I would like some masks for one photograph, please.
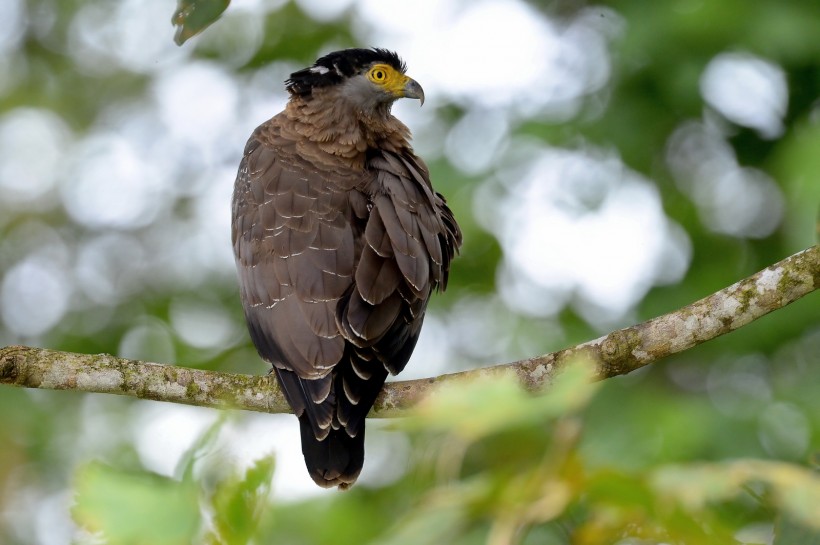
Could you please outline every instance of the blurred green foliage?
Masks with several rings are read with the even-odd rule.
[[[580,361],[561,374],[545,394],[536,397],[521,390],[512,378],[486,379],[442,389],[407,418],[393,422],[390,427],[410,433],[414,447],[410,469],[397,483],[381,488],[354,487],[349,493],[293,504],[267,501],[274,461],[262,458],[241,477],[201,478],[197,496],[194,463],[211,449],[223,420],[207,431],[184,460],[179,482],[149,474],[127,474],[93,464],[77,473],[75,518],[85,529],[102,531],[110,543],[188,543],[202,532],[194,522],[201,515],[211,519],[207,542],[233,545],[254,542],[315,543],[461,544],[482,543],[695,543],[705,545],[735,543],[738,535],[752,534],[751,543],[793,543],[778,536],[773,523],[790,522],[784,533],[802,532],[806,537],[820,533],[820,477],[810,469],[785,461],[757,459],[745,447],[755,432],[726,419],[709,422],[711,430],[702,429],[711,416],[697,410],[675,410],[645,389],[635,389],[613,415],[611,397],[625,394],[619,379],[590,385],[588,367]],[[730,452],[715,452],[712,446],[728,433],[732,438]],[[765,411],[767,403],[756,401],[752,410]]]
[[[98,532],[114,543],[131,544],[174,544],[187,541],[197,531],[199,520],[196,494],[190,483],[180,483],[170,479],[145,473],[126,473],[100,464],[91,464],[78,471],[76,477],[76,504],[73,510],[74,520],[89,532]]]
[[[769,543],[783,545],[820,543],[818,463],[820,444],[820,312],[815,294],[731,334],[629,376],[584,386],[582,367],[563,377],[544,397],[530,397],[506,381],[473,384],[442,393],[409,418],[386,426],[410,437],[410,461],[395,469],[396,481],[298,501],[285,501],[269,489],[275,461],[267,456],[243,468],[217,444],[232,419],[220,420],[192,444],[173,477],[152,472],[140,457],[132,430],[140,404],[62,392],[0,390],[0,544],[49,544],[70,534],[76,543],[275,543],[552,544]],[[615,150],[626,166],[653,181],[666,215],[683,228],[691,243],[692,259],[681,281],[651,289],[625,320],[640,321],[694,301],[815,242],[820,194],[820,39],[820,5],[814,0],[693,2],[600,2],[623,22],[624,29],[610,45],[611,73],[605,85],[586,96],[572,116],[512,115],[511,137],[569,149],[592,145]],[[143,332],[139,356],[206,368],[253,373],[264,372],[245,334],[233,277],[217,270],[189,270],[189,281],[166,281],[162,271],[175,265],[172,259],[142,273],[146,282],[101,306],[81,297],[56,327],[31,339],[15,337],[0,328],[0,341],[29,342],[63,350],[122,353],[129,333]],[[82,34],[79,19],[99,26],[101,2],[16,2],[27,15],[14,51],[1,39],[0,113],[35,107],[57,113],[71,139],[103,127],[121,128],[130,110],[158,93],[151,69],[118,66],[104,55],[127,39],[116,35],[77,49]],[[453,368],[496,363],[585,341],[600,334],[569,305],[555,316],[535,318],[503,308],[495,276],[505,256],[496,234],[482,229],[474,189],[495,174],[467,174],[442,157],[429,162],[437,189],[446,194],[465,232],[464,254],[455,261],[447,297],[435,299],[430,308],[451,326],[462,303],[481,302],[494,310],[489,328],[506,336],[504,348],[490,353],[467,349],[478,335],[449,350]],[[290,68],[303,66],[328,48],[363,45],[364,24],[351,7],[329,18],[314,18],[296,1],[231,7],[186,49],[194,61],[207,61],[248,87],[258,77],[273,96]],[[726,235],[711,230],[668,166],[669,138],[682,124],[706,118],[724,128],[724,139],[741,166],[759,169],[774,180],[786,203],[783,220],[773,233],[759,238]],[[29,252],[61,240],[65,253],[76,253],[93,237],[125,233],[116,246],[138,239],[144,252],[128,256],[133,269],[159,247],[149,245],[184,231],[200,187],[187,164],[172,173],[178,190],[156,224],[125,229],[88,227],[54,204],[56,189],[40,197],[37,206],[20,207],[0,194],[0,278]],[[722,119],[705,103],[699,86],[705,68],[718,54],[740,51],[759,56],[781,67],[789,88],[782,134],[771,139]],[[197,345],[178,332],[179,301],[194,301],[222,309],[234,328],[221,346]],[[528,3],[553,22],[569,21],[591,7],[582,1],[533,2]],[[470,107],[454,99],[436,111],[442,132],[450,130]],[[201,31],[228,3],[197,1],[206,17],[185,32]],[[247,55],[237,54],[254,35],[247,19],[262,19],[260,40]],[[234,166],[241,152],[243,133],[232,150],[207,151]],[[151,32],[166,30],[173,2],[166,3]],[[54,528],[53,519],[70,511],[77,528]],[[182,146],[173,152],[191,162],[190,150]],[[155,63],[178,52],[160,49]],[[196,89],[190,100],[212,89]],[[58,170],[73,166],[68,156]]]

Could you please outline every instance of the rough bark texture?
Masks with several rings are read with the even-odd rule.
[[[739,328],[810,293],[820,287],[820,246],[813,246],[716,293],[678,310],[634,326],[622,329],[583,344],[556,352],[512,363],[431,378],[386,384],[370,415],[380,417],[396,416],[414,405],[439,383],[514,372],[528,390],[538,390],[550,384],[557,370],[579,354],[594,361],[600,379],[624,374]],[[231,408],[273,413],[290,412],[289,408],[272,377],[225,373],[123,359],[104,354],[95,355],[77,354],[23,346],[0,347],[0,383],[13,386],[116,394],[148,399],[219,408]]]

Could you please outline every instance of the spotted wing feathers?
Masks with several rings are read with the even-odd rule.
[[[272,364],[282,388],[301,423],[303,451],[310,474],[320,486],[347,486],[355,480],[363,462],[364,420],[389,373],[398,373],[404,368],[416,343],[431,291],[445,285],[450,262],[462,236],[444,200],[430,188],[426,167],[411,154],[373,153],[365,169],[316,167],[308,160],[291,152],[275,131],[275,119],[259,128],[248,143],[236,182],[233,204],[233,238],[242,298],[251,337],[261,356]]]

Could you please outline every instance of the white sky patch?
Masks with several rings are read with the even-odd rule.
[[[236,123],[239,94],[236,84],[224,69],[215,64],[198,60],[162,73],[156,81],[154,91],[161,117],[164,122],[171,137],[183,143],[195,146],[204,151],[215,149],[215,143],[219,142],[227,134],[231,134]]]
[[[69,128],[61,118],[50,110],[21,108],[11,111],[0,119],[0,190],[2,190],[2,201],[16,205],[40,199],[55,186],[58,173],[64,168],[65,154],[72,136]]]
[[[611,28],[583,16],[562,29],[526,4],[517,0],[486,0],[474,3],[426,0],[421,2],[389,3],[376,0],[360,0],[357,13],[367,23],[366,40],[396,49],[409,63],[408,73],[421,83],[433,104],[437,95],[447,95],[463,100],[472,100],[486,107],[512,106],[524,113],[532,113],[549,104],[573,100],[602,86],[609,76],[609,63],[606,45]],[[612,12],[602,12],[608,25],[616,29],[620,22]]]
[[[388,381],[395,380],[408,380],[439,375],[449,369],[453,355],[448,341],[451,339],[452,331],[449,327],[447,322],[441,318],[438,314],[428,311],[425,317],[424,324],[418,342],[411,358],[405,370],[397,377],[388,376]]]
[[[67,311],[71,289],[71,284],[60,263],[47,258],[42,255],[34,255],[13,266],[7,270],[0,285],[0,314],[6,327],[13,333],[22,337],[32,337],[43,334],[58,324]]]
[[[762,171],[750,168],[736,168],[723,173],[713,181],[713,185],[709,193],[712,199],[701,198],[700,207],[705,224],[714,231],[740,237],[761,238],[768,236],[779,226],[782,220],[785,207],[780,189],[772,179]]]
[[[0,5],[0,57],[18,48],[25,34],[27,24],[26,3],[22,0],[4,0]]]
[[[204,169],[201,176],[208,180],[201,183],[194,181],[194,185],[204,188],[189,203],[185,214],[175,215],[153,225],[140,234],[146,255],[150,256],[153,266],[151,275],[142,275],[145,284],[167,291],[177,289],[189,290],[203,282],[213,281],[215,275],[231,283],[236,283],[236,270],[231,242],[230,215],[231,194],[237,167],[232,166],[216,169]],[[241,155],[237,150],[237,162]]]
[[[202,184],[206,187],[199,194],[194,204],[192,218],[196,225],[196,237],[190,240],[191,244],[196,246],[198,266],[228,274],[234,275],[236,270],[231,239],[231,204],[233,185],[236,175],[236,166],[230,165],[222,168],[205,171],[202,175],[206,178]]]
[[[329,490],[318,487],[309,476],[301,452],[299,422],[295,415],[263,415],[249,414],[243,416],[240,421],[231,422],[222,429],[219,440],[220,448],[225,449],[236,462],[239,468],[248,467],[257,460],[272,453],[274,454],[276,467],[273,480],[273,494],[277,500],[294,500],[314,496],[335,494],[337,490]]]
[[[275,501],[290,501],[319,496],[334,496],[340,493],[337,489],[325,489],[316,485],[308,474],[301,451],[299,421],[293,414],[279,415],[244,413],[240,418],[230,421],[221,429],[218,441],[214,448],[215,453],[223,457],[227,455],[240,471],[249,467],[259,459],[274,454],[276,468],[273,480],[272,493]],[[365,464],[356,486],[382,486],[402,476],[409,463],[409,444],[403,434],[394,432],[382,432],[383,423],[370,420],[365,445],[366,458]]]
[[[658,191],[651,183],[625,168],[617,157],[588,152],[552,149],[545,150],[541,158],[533,162],[527,175],[509,181],[509,196],[498,205],[497,216],[502,224],[500,236],[512,282],[520,275],[528,283],[540,286],[547,297],[551,294],[561,300],[577,297],[579,311],[592,323],[601,326],[624,315],[657,283],[679,279],[685,272],[689,258],[688,241],[675,233],[663,211]],[[509,303],[533,313],[537,308],[535,300],[519,302],[513,299]],[[548,298],[541,309],[545,315],[560,309]],[[527,293],[510,289],[506,295]],[[677,255],[676,259],[668,260],[670,252]]]
[[[550,56],[557,48],[555,31],[526,5],[517,1],[481,2],[468,7],[455,21],[449,32],[437,35],[439,47],[424,47],[427,58],[422,61],[426,66],[437,67],[436,80],[452,94],[466,94],[477,88],[481,89],[481,97],[489,104],[505,103],[523,91],[539,85],[542,75],[549,69]],[[437,61],[429,57],[435,54]]]
[[[239,69],[249,63],[258,51],[265,39],[266,12],[274,9],[273,2],[267,2],[264,6],[257,0],[232,2],[229,7],[215,23],[209,26],[206,31],[195,36],[186,47],[190,46],[205,56],[215,55],[223,65]]]
[[[67,537],[72,535],[75,528],[75,524],[71,517],[71,510],[76,504],[76,493],[70,490],[65,490],[45,496],[38,502],[36,511],[35,526],[36,544],[41,545],[61,545],[67,542]]]
[[[317,21],[328,22],[338,17],[353,4],[353,0],[296,0],[296,3],[312,18]]]
[[[783,131],[783,120],[788,104],[788,89],[785,74],[779,66],[769,61],[744,53],[722,53],[711,60],[700,80],[700,86],[704,99],[727,119],[742,126],[754,129],[764,138],[771,139],[778,137]]]
[[[141,244],[135,237],[126,234],[111,232],[85,240],[77,249],[77,258],[74,273],[77,286],[89,300],[102,305],[113,305],[131,296],[142,287],[141,278],[146,257]]]
[[[784,198],[778,185],[762,170],[738,166],[734,151],[716,128],[705,123],[691,122],[680,126],[669,139],[667,159],[677,184],[696,204],[701,221],[712,231],[737,237],[760,238],[770,235],[781,223],[785,208]]]
[[[300,446],[300,436],[298,420],[294,415],[274,415],[246,413],[228,421],[220,428],[218,438],[209,451],[205,451],[202,463],[207,466],[215,460],[221,463],[229,462],[232,470],[243,471],[259,459],[274,454],[276,468],[273,481],[273,491],[277,499],[292,500],[337,492],[318,487],[310,478],[305,468]],[[140,460],[147,469],[168,476],[175,476],[182,457],[209,426],[213,425],[219,413],[215,410],[180,405],[152,404],[136,404],[134,408],[133,425],[134,441]]]
[[[304,67],[284,62],[273,62],[255,71],[244,79],[239,85],[241,96],[240,100],[241,116],[237,123],[239,129],[246,134],[245,139],[259,125],[284,109],[287,102],[287,93],[284,86],[284,82],[291,73]],[[240,138],[240,145],[244,146],[244,141]]]
[[[190,54],[191,49],[177,47],[173,41],[174,27],[168,23],[169,9],[165,0],[125,0],[117,3],[89,3],[82,6],[72,20],[69,31],[68,52],[76,64],[83,72],[91,75],[111,73],[120,68],[139,73],[151,73],[170,65],[176,64]]]
[[[376,42],[382,37],[412,34],[420,38],[426,37],[424,33],[446,22],[449,23],[453,15],[460,8],[460,2],[456,0],[419,0],[412,2],[386,2],[382,0],[358,0],[356,7],[357,14],[368,24],[366,31],[372,33],[366,37],[365,43]],[[392,47],[392,44],[377,42],[383,47]]]
[[[138,156],[144,159],[154,167],[162,171],[163,190],[182,192],[189,189],[188,178],[191,172],[198,172],[205,160],[201,154],[191,153],[183,148],[183,143],[168,131],[157,105],[147,93],[132,100],[119,101],[108,105],[98,114],[90,134],[100,134],[115,133],[127,142]]]
[[[121,338],[117,353],[119,357],[160,363],[173,364],[177,361],[173,339],[166,324],[156,319],[144,319],[142,323],[131,328]]]
[[[143,159],[132,144],[117,134],[98,132],[87,138],[78,145],[60,186],[64,205],[67,211],[76,222],[92,228],[135,228],[150,224],[156,217],[163,204],[162,195],[168,184],[166,173],[148,161]]]
[[[194,347],[218,349],[228,346],[237,333],[233,319],[220,304],[186,297],[177,297],[171,301],[169,312],[171,325],[184,342]]]
[[[498,110],[473,109],[460,119],[447,134],[445,150],[447,159],[460,170],[470,175],[476,175],[490,168],[495,162],[509,135],[509,124],[504,114]]]
[[[134,443],[141,462],[148,469],[162,475],[173,477],[182,456],[205,430],[215,422],[219,412],[209,409],[174,404],[142,403],[134,405],[133,427]]]

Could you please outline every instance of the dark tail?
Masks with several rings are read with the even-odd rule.
[[[299,418],[300,423],[302,450],[307,469],[311,477],[319,486],[327,488],[337,486],[341,489],[346,489],[355,482],[362,468],[364,460],[364,425],[360,426],[356,437],[350,437],[344,429],[331,429],[327,437],[319,442],[315,437],[306,413]]]

